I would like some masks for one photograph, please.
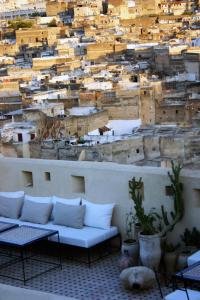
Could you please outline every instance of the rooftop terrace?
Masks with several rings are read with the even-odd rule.
[[[132,204],[129,196],[128,183],[133,176],[142,177],[144,184],[144,204],[146,208],[157,207],[158,209],[162,203],[169,211],[172,206],[172,202],[166,191],[170,183],[167,173],[168,168],[139,167],[128,165],[120,165],[112,163],[101,163],[81,162],[28,159],[0,158],[0,191],[10,191],[23,190],[28,194],[39,196],[55,195],[65,197],[73,197],[80,196],[93,202],[102,203],[109,203],[113,202],[116,204],[113,221],[113,224],[118,227],[123,236],[125,236],[125,217],[127,212]],[[120,252],[113,254],[97,262],[92,264],[90,268],[87,265],[73,261],[67,256],[71,253],[64,247],[63,270],[57,269],[27,282],[26,288],[38,290],[64,295],[77,299],[106,300],[141,299],[156,300],[161,298],[156,283],[152,289],[140,292],[134,290],[130,291],[125,290],[119,278],[119,262]],[[200,171],[196,170],[183,170],[181,180],[184,186],[185,216],[170,236],[170,239],[177,242],[181,234],[186,227],[199,226],[199,211],[200,207],[199,198]],[[30,263],[27,268],[27,272],[34,272],[41,269],[43,264]],[[0,276],[0,283],[4,283],[16,286],[22,286],[18,281],[11,279],[6,279]],[[20,270],[17,264],[11,270],[9,266],[4,272],[12,272],[12,275],[19,275]],[[164,294],[168,294],[171,289],[163,287]],[[48,254],[41,254],[41,257],[45,256]],[[81,257],[83,253],[77,253]]]
[[[26,194],[37,196],[47,196],[54,195],[62,197],[74,198],[78,196],[89,200],[96,203],[115,203],[115,207],[113,220],[113,224],[117,226],[123,236],[125,232],[125,216],[132,205],[132,201],[129,194],[128,183],[133,176],[137,178],[142,177],[144,184],[144,204],[146,209],[153,207],[159,208],[163,203],[168,211],[173,208],[173,202],[166,192],[166,188],[170,183],[167,173],[170,170],[166,168],[148,167],[143,167],[105,162],[67,161],[35,159],[5,158],[0,158],[0,191],[11,191],[24,190]],[[185,209],[187,213],[183,219],[177,226],[171,235],[171,238],[176,238],[182,231],[184,227],[200,226],[200,221],[199,217],[200,207],[199,197],[200,193],[200,170],[195,170],[183,169],[181,179],[184,186],[184,193]],[[50,173],[50,181],[46,179],[46,173]]]
[[[155,300],[161,299],[160,296],[159,291],[156,285],[152,289],[144,291],[128,291],[124,289],[120,281],[119,276],[120,272],[118,267],[119,253],[108,257],[93,265],[89,268],[84,264],[65,259],[63,261],[63,269],[55,270],[40,276],[27,282],[25,288],[37,290],[65,296],[72,297],[78,300]],[[17,281],[0,277],[0,283],[21,287],[25,286]],[[29,272],[37,272],[41,266],[37,265],[29,265]],[[15,265],[15,270],[12,265],[12,269],[13,275],[19,275],[18,265]],[[167,294],[170,290],[163,287],[163,291]],[[11,272],[11,269],[7,268],[7,272]]]

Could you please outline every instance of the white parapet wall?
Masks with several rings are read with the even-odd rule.
[[[173,201],[171,197],[166,195],[166,188],[170,183],[167,172],[171,169],[150,167],[140,167],[129,165],[122,165],[113,163],[83,162],[31,159],[9,158],[0,158],[0,191],[10,191],[23,190],[28,194],[38,196],[55,195],[63,197],[73,197],[80,196],[96,203],[107,203],[114,202],[116,205],[114,214],[113,223],[117,225],[124,235],[126,214],[133,205],[132,201],[129,194],[128,182],[134,176],[137,178],[142,177],[144,184],[144,205],[146,210],[156,207],[159,211],[162,203],[169,212],[173,206]],[[191,228],[195,226],[200,229],[200,171],[194,170],[182,170],[181,177],[184,186],[185,214],[184,218],[176,227],[174,231],[171,235],[172,239],[180,237],[186,227]]]

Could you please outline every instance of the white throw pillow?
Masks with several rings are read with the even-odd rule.
[[[6,197],[9,198],[17,198],[25,196],[24,195],[24,191],[17,191],[15,192],[0,192],[0,196]]]
[[[35,196],[25,195],[25,200],[39,203],[52,203],[52,198],[50,195],[49,197]]]
[[[83,204],[86,205],[86,210],[85,214],[84,223],[86,226],[94,227],[104,229],[108,229],[111,227],[111,223],[113,211],[115,204],[111,203],[112,204],[98,204],[92,203],[86,200],[83,200]]]

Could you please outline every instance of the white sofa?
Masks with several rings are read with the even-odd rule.
[[[34,197],[29,195],[25,195],[23,191],[19,191],[15,192],[0,192],[0,221],[14,223],[20,225],[26,225],[46,229],[58,230],[61,243],[73,246],[85,248],[87,250],[97,245],[110,239],[120,236],[116,226],[111,226],[111,222],[114,204],[95,204],[82,198],[67,199],[54,196],[44,197]],[[49,238],[49,240],[57,242],[58,238],[56,235]]]
[[[103,229],[86,226],[83,227],[83,229],[77,229],[59,225],[56,225],[51,221],[46,224],[39,224],[21,221],[19,220],[21,219],[13,219],[2,217],[0,217],[0,221],[13,223],[21,225],[27,225],[35,227],[50,229],[57,230],[59,231],[60,238],[60,242],[64,244],[81,247],[84,248],[90,248],[98,244],[118,235],[118,231],[117,227],[113,226],[110,227],[110,229]],[[56,241],[57,241],[57,237],[56,236],[52,236],[49,240]]]

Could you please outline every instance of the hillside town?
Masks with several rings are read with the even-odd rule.
[[[163,167],[168,166],[173,158],[192,168],[198,168],[200,164],[200,0],[87,0],[52,0],[20,0],[0,1],[0,152],[2,156],[107,162]]]

